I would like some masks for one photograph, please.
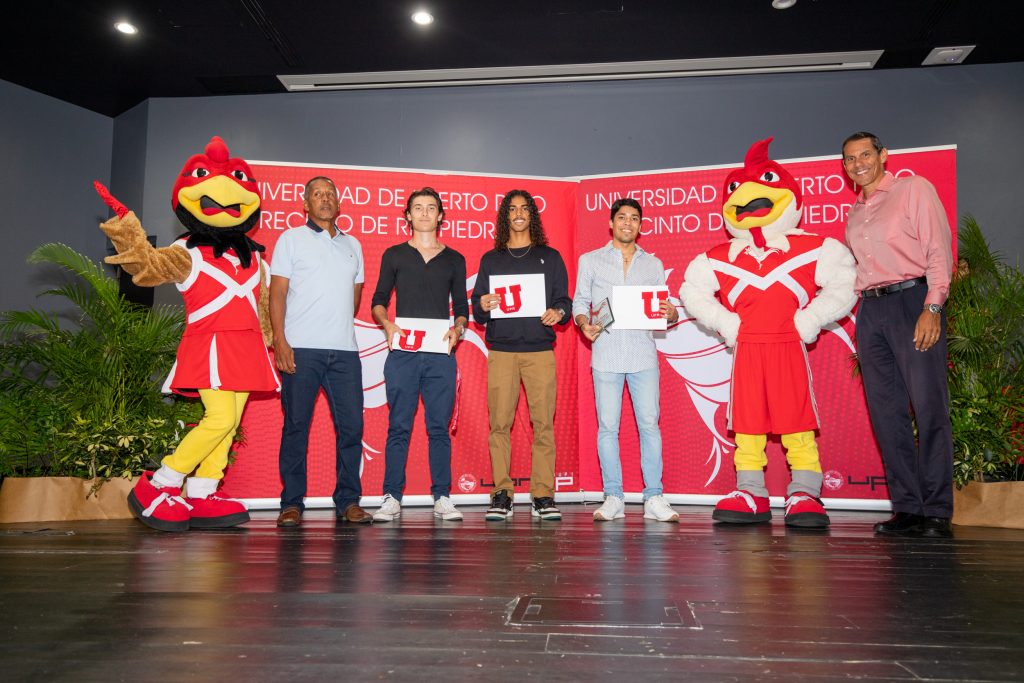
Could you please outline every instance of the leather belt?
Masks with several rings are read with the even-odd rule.
[[[875,298],[884,296],[914,287],[919,284],[927,284],[927,279],[925,275],[917,278],[911,279],[885,286],[869,289],[862,290],[860,296],[863,298]]]

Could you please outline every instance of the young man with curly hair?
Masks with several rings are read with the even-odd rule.
[[[560,520],[561,514],[554,503],[555,446],[553,425],[556,397],[555,326],[568,322],[572,303],[568,295],[568,277],[564,262],[558,251],[548,245],[537,204],[528,191],[512,190],[505,194],[497,213],[494,248],[483,255],[471,299],[475,320],[485,325],[488,350],[488,371],[489,449],[494,480],[490,506],[485,515],[486,520],[499,521],[511,517],[514,487],[510,474],[511,462],[510,434],[520,395],[520,384],[525,388],[533,432],[530,490],[533,517],[545,520]],[[492,317],[493,311],[501,305],[504,293],[497,293],[490,280],[496,276],[510,276],[542,274],[545,291],[545,311],[538,317]]]

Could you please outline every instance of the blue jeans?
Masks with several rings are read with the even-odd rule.
[[[622,475],[619,451],[619,430],[624,382],[628,384],[638,428],[640,443],[640,463],[644,481],[643,500],[662,494],[662,443],[659,425],[660,403],[659,369],[653,369],[630,373],[604,372],[592,369],[597,414],[599,426],[597,445],[605,495],[623,497]]]
[[[434,353],[416,353],[394,350],[389,353],[384,369],[386,394],[390,412],[385,455],[385,470],[383,492],[400,501],[406,484],[406,466],[412,427],[419,399],[423,399],[425,423],[428,435],[428,451],[431,480],[431,493],[435,500],[450,494],[451,480],[451,444],[448,427],[454,408],[457,366],[454,356]]]
[[[281,397],[284,419],[279,456],[280,475],[283,485],[280,507],[297,507],[303,509],[307,486],[307,451],[310,427],[316,399],[322,387],[329,404],[336,436],[336,486],[332,497],[338,513],[361,498],[360,468],[362,452],[363,418],[363,393],[361,367],[358,352],[320,349],[294,348],[296,370],[294,374],[281,373]]]

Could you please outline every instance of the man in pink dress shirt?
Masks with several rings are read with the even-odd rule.
[[[847,216],[846,239],[858,262],[855,289],[861,298],[856,328],[859,362],[873,430],[881,450],[894,516],[873,526],[876,533],[949,537],[952,512],[952,441],[949,410],[944,304],[948,294],[952,268],[951,235],[945,212],[932,184],[919,176],[897,178],[883,169],[888,153],[874,134],[859,131],[846,139],[842,145],[844,170],[861,191]],[[918,437],[914,434],[912,420],[917,423]]]

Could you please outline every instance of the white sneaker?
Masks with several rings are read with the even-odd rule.
[[[678,522],[679,516],[677,512],[671,508],[662,495],[656,495],[647,499],[644,504],[644,518],[667,522]]]
[[[463,517],[462,513],[456,509],[450,498],[446,496],[442,496],[434,503],[434,515],[442,520],[451,521],[461,521]]]
[[[624,518],[624,499],[614,496],[606,496],[602,506],[595,511],[593,516],[595,521],[610,521],[616,519]]]
[[[374,522],[387,522],[392,521],[400,516],[401,512],[401,506],[400,502],[389,494],[386,494],[379,509],[373,515]]]

